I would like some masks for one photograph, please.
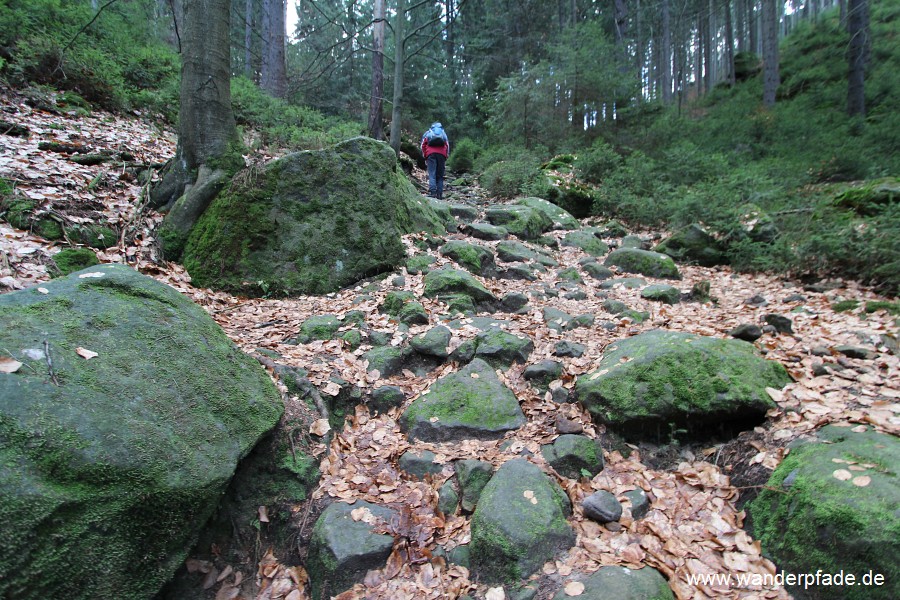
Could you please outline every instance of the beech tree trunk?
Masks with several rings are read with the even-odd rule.
[[[850,116],[865,116],[866,112],[864,88],[865,88],[865,70],[869,52],[869,17],[868,0],[849,0],[847,20],[850,39],[848,50],[849,69],[848,74],[848,94],[847,111]]]
[[[369,136],[378,140],[384,140],[383,119],[384,73],[385,8],[385,0],[375,0],[373,11],[373,43],[372,66],[372,81],[368,125]]]
[[[763,0],[762,7],[763,58],[764,76],[763,104],[768,107],[774,106],[776,99],[776,94],[780,81],[778,58],[778,23],[777,17],[778,13],[777,0]]]
[[[285,33],[286,23],[286,9],[285,0],[264,0],[263,7],[263,41],[260,87],[274,97],[279,98],[285,98],[287,89],[286,80],[285,51],[286,37]]]

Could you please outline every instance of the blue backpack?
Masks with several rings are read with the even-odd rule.
[[[442,147],[446,145],[446,135],[441,125],[440,124],[436,124],[429,129],[425,134],[426,144],[431,147]]]

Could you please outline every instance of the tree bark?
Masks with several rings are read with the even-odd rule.
[[[777,0],[763,0],[762,7],[763,42],[764,85],[763,96],[763,104],[768,107],[775,105],[777,89],[780,83],[778,51],[778,26],[777,17],[778,11]]]
[[[385,0],[375,0],[373,12],[373,43],[372,66],[372,82],[369,113],[368,128],[370,137],[379,140],[384,139],[383,120],[384,74],[385,7]]]
[[[758,37],[757,20],[755,12],[756,0],[747,0],[747,21],[748,35],[749,51],[756,53],[759,53]],[[765,3],[770,0],[764,0]]]
[[[274,97],[279,98],[285,98],[287,89],[286,80],[285,51],[286,38],[285,33],[286,9],[285,0],[264,0],[263,7],[263,32],[264,46],[262,50],[262,59],[260,87]]]
[[[735,54],[734,33],[732,23],[732,15],[730,0],[725,2],[724,10],[725,12],[725,52],[726,74],[727,80],[729,85],[734,86],[736,82],[735,77],[735,73],[734,58]]]
[[[662,38],[660,50],[660,61],[661,71],[660,84],[662,88],[662,99],[664,104],[669,105],[672,101],[672,90],[671,25],[670,0],[662,0]]]
[[[868,0],[849,0],[847,20],[850,39],[848,50],[849,69],[848,74],[848,92],[847,111],[850,116],[865,116],[866,112],[865,99],[865,71],[869,53],[869,17]]]
[[[252,48],[253,18],[253,0],[245,0],[244,54],[244,73],[247,78],[253,80],[254,76]]]
[[[405,52],[404,41],[406,14],[406,0],[398,0],[396,17],[394,25],[395,47],[393,93],[392,117],[390,131],[390,145],[399,156],[402,130],[401,116],[402,112]]]

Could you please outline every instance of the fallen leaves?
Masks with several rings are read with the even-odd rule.
[[[324,437],[331,429],[330,425],[327,419],[322,418],[314,421],[310,428],[310,434],[320,437]]]
[[[8,357],[0,357],[0,373],[12,374],[18,371],[24,364],[12,358]]]
[[[583,583],[576,581],[571,581],[566,583],[563,589],[566,595],[572,597],[579,596],[583,594],[585,590],[585,586]]]
[[[77,347],[75,351],[78,356],[80,356],[86,360],[89,360],[98,356],[99,356],[99,353],[92,351],[82,347]]]

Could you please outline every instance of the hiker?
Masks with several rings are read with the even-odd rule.
[[[429,187],[428,196],[442,200],[444,181],[445,163],[449,153],[449,140],[440,122],[434,122],[422,137],[421,150],[426,160]]]

